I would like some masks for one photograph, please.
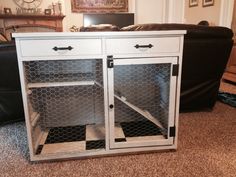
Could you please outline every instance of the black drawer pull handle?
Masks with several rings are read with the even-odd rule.
[[[69,51],[73,49],[74,48],[70,46],[66,47],[56,47],[56,45],[53,49],[54,51],[63,50],[69,50]]]
[[[137,44],[134,46],[136,49],[141,48],[152,48],[154,46],[152,44],[146,45],[139,45]]]

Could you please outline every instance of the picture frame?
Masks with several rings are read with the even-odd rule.
[[[12,14],[11,8],[4,8],[4,14]]]
[[[193,7],[198,6],[198,0],[189,0],[189,7]]]
[[[101,0],[97,1],[91,0],[71,0],[71,8],[72,12],[81,13],[105,13],[124,12],[128,12],[128,0],[116,0],[115,3],[111,0]]]
[[[204,7],[213,6],[214,4],[214,0],[203,0],[202,3],[203,8]]]
[[[45,15],[52,15],[52,10],[50,9],[45,9],[44,12]]]

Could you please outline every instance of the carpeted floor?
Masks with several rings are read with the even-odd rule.
[[[30,163],[27,145],[26,132],[24,123],[17,123],[10,125],[0,127],[0,176],[5,177],[16,177],[20,176],[25,177],[31,176],[36,177],[40,176],[45,177],[51,176],[60,177],[66,176],[71,177],[90,177],[94,176],[99,177],[149,177],[155,176],[168,177],[236,177],[236,109],[225,104],[218,102],[212,112],[206,112],[184,113],[180,114],[180,119],[178,145],[178,150],[175,152],[164,152],[133,155],[106,157],[81,160],[74,160],[46,163]]]

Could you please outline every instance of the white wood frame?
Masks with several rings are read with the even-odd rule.
[[[71,86],[75,86],[90,85],[94,85],[95,83],[95,81],[75,81],[73,82],[58,82],[42,83],[31,83],[27,84],[28,88],[38,88],[53,87],[58,87]]]
[[[184,18],[185,12],[185,0],[177,0],[179,1],[173,0],[165,0],[163,10],[164,8],[163,15],[163,23],[184,23],[185,17]]]
[[[157,31],[135,32],[105,32],[63,33],[16,33],[12,36],[16,38],[17,51],[19,70],[22,90],[22,94],[25,114],[27,131],[27,135],[30,153],[30,158],[32,161],[36,161],[71,158],[105,155],[118,154],[132,152],[138,152],[162,150],[177,149],[177,140],[178,134],[168,142],[164,140],[158,140],[159,145],[153,147],[153,142],[146,142],[147,146],[113,149],[110,146],[111,129],[110,128],[111,121],[109,117],[110,111],[108,107],[108,87],[110,83],[108,79],[107,66],[107,56],[111,54],[106,52],[106,38],[136,38],[159,37],[179,37],[180,41],[179,45],[180,49],[177,53],[167,53],[169,52],[158,54],[132,54],[122,55],[118,54],[114,55],[114,58],[118,58],[124,63],[126,59],[139,58],[150,58],[154,59],[159,58],[163,58],[162,62],[165,63],[167,58],[174,58],[173,63],[179,63],[179,75],[172,78],[177,80],[176,84],[174,84],[170,87],[176,87],[176,94],[175,103],[171,106],[175,105],[175,108],[169,113],[175,117],[170,121],[170,125],[172,124],[176,126],[176,134],[178,131],[179,97],[180,93],[180,86],[183,43],[183,36],[187,31]],[[67,59],[71,60],[86,59],[103,59],[103,70],[104,92],[104,101],[106,141],[106,145],[104,150],[80,152],[60,153],[41,155],[35,155],[35,145],[32,141],[32,124],[35,125],[37,121],[37,115],[32,121],[29,114],[30,105],[27,100],[28,93],[28,86],[35,87],[41,87],[38,85],[27,85],[25,79],[25,73],[23,65],[23,61],[55,60],[67,60]],[[24,40],[51,39],[88,39],[92,39],[96,38],[101,40],[102,48],[102,53],[98,55],[70,56],[34,56],[26,57],[22,56],[20,41]],[[45,85],[40,85],[46,87],[53,86],[59,86],[58,83],[48,83]],[[68,83],[61,83],[65,85],[82,84],[72,82]],[[43,132],[39,137],[38,142],[46,135]],[[111,99],[115,97],[109,97],[109,101],[113,100]],[[174,93],[169,96],[173,97]]]
[[[231,26],[233,15],[233,10],[235,1],[233,0],[221,0],[220,18],[219,22],[219,26],[224,26],[230,28],[231,28]]]

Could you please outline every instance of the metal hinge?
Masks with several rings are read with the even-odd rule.
[[[174,126],[172,127],[170,127],[169,132],[169,136],[171,137],[175,137],[176,135],[176,127]]]
[[[179,70],[179,64],[174,64],[173,67],[172,72],[172,76],[178,76]]]
[[[107,67],[109,68],[113,68],[114,66],[113,57],[114,56],[111,55],[107,56]]]

